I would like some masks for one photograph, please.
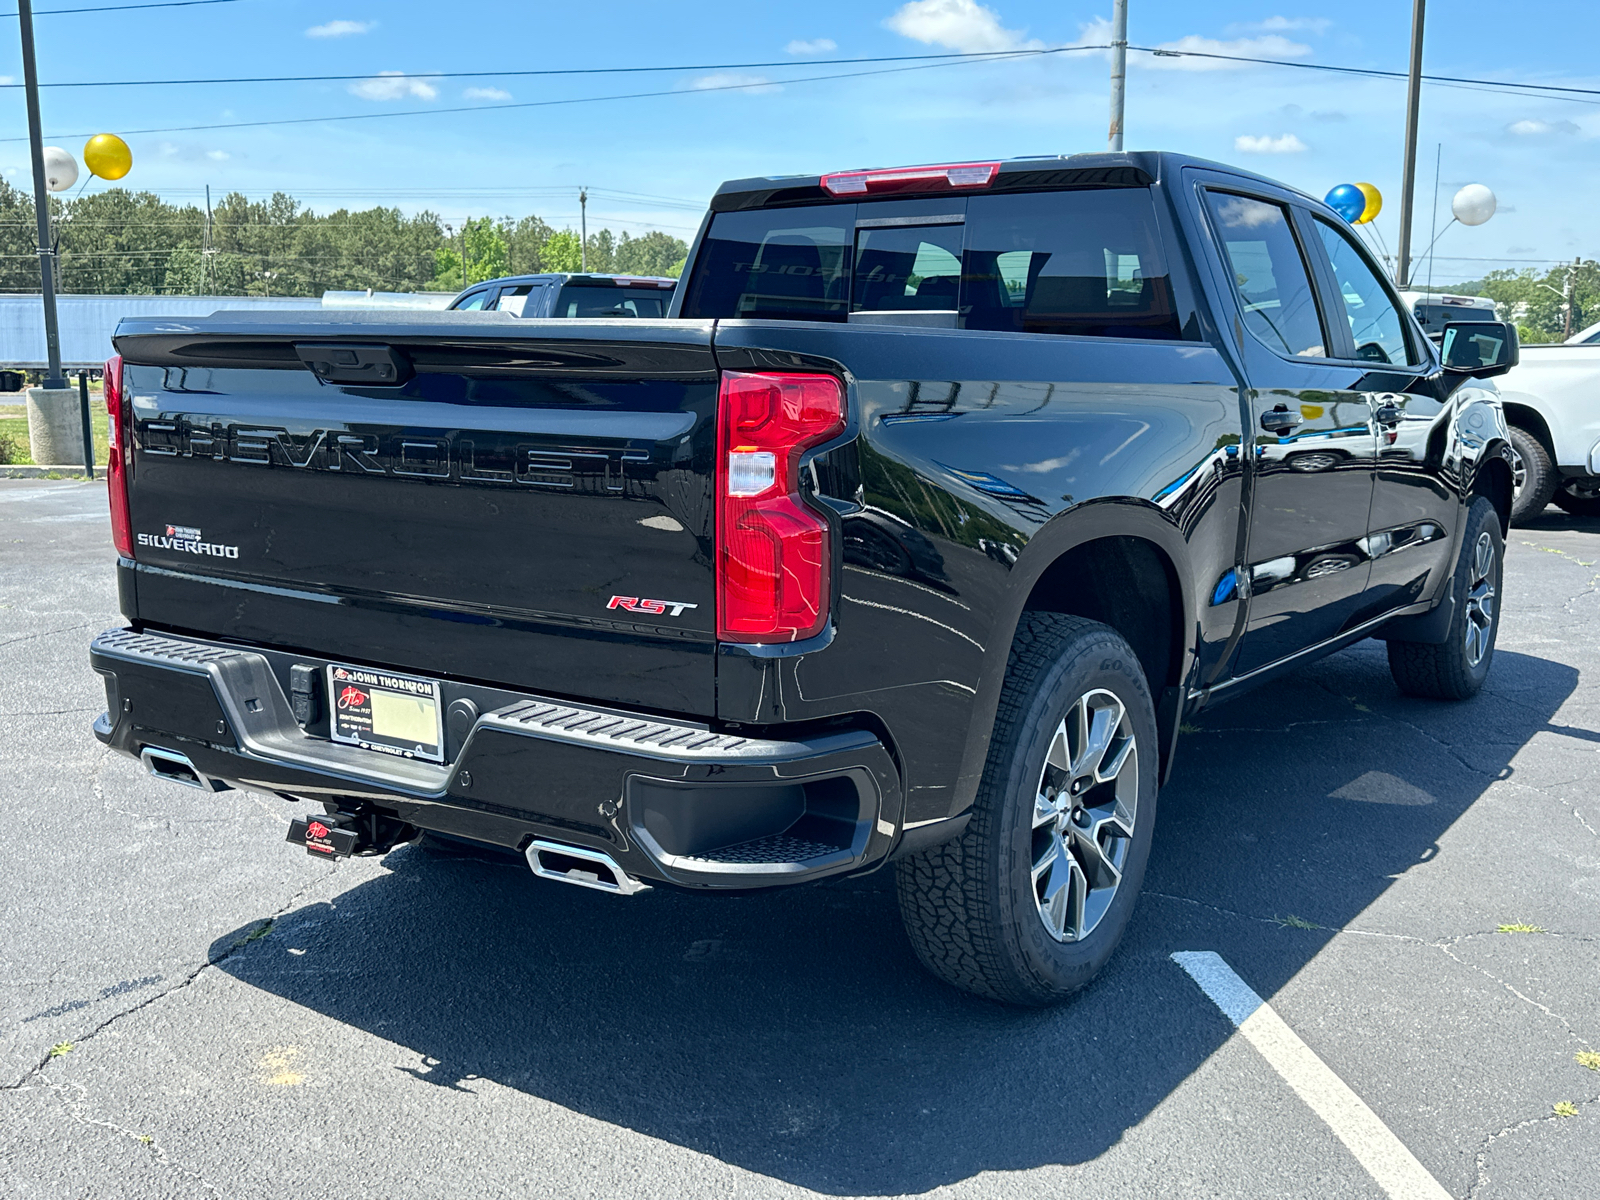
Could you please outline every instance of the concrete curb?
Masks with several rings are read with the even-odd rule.
[[[61,465],[53,466],[0,464],[0,479],[67,479],[86,480],[86,475],[82,465],[72,466]],[[95,474],[95,481],[104,482],[104,468],[97,464]]]

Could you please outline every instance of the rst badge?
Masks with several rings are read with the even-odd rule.
[[[668,615],[679,618],[685,610],[697,609],[698,605],[692,603],[672,602],[653,599],[613,595],[607,606],[611,611],[619,609],[632,613],[648,615]]]

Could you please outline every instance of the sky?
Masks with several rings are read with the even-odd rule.
[[[538,214],[557,226],[577,226],[579,186],[590,188],[589,225],[691,237],[708,196],[725,178],[1096,150],[1106,146],[1108,58],[1099,46],[1109,38],[1110,0],[814,0],[798,5],[716,0],[498,5],[397,0],[236,0],[163,8],[131,8],[149,0],[36,0],[35,30],[41,83],[345,74],[350,80],[42,89],[45,140],[79,155],[88,133],[122,133],[136,160],[126,184],[183,203],[238,190],[254,198],[284,190],[317,210],[380,204],[461,217]],[[1435,250],[1438,283],[1600,253],[1600,59],[1600,4],[1457,0],[1432,6],[1425,42],[1426,73],[1597,89],[1578,100],[1434,84],[1423,89],[1414,244],[1420,252],[1462,185],[1481,182],[1497,193],[1500,211],[1484,226],[1449,228]],[[1372,182],[1386,198],[1375,232],[1390,249],[1397,243],[1405,81],[1133,52],[1128,64],[1126,148],[1176,150],[1241,165],[1320,195],[1339,182]],[[1404,72],[1412,7],[1401,0],[1347,0],[1339,6],[1238,0],[1129,0],[1131,44]],[[23,91],[0,87],[0,173],[17,186],[30,187]],[[842,58],[1062,48],[1056,53],[977,63],[827,65]],[[0,20],[0,84],[21,82],[15,17]],[[674,69],[611,75],[517,76],[508,72],[622,67]],[[406,72],[481,72],[478,78],[396,78]],[[128,5],[128,11],[50,14],[51,9]],[[254,125],[335,116],[361,119]]]

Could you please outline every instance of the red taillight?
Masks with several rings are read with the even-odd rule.
[[[999,170],[1000,162],[984,162],[873,170],[835,172],[821,177],[821,187],[831,194],[837,196],[939,191],[991,186]]]
[[[717,523],[717,633],[720,640],[751,643],[791,642],[822,632],[828,621],[832,553],[827,519],[801,500],[799,462],[802,452],[835,436],[845,425],[844,389],[839,380],[830,375],[728,372],[722,375],[718,412]]]
[[[102,379],[108,422],[109,446],[107,470],[109,504],[114,545],[120,556],[134,558],[134,551],[129,507],[128,488],[132,456],[130,421],[131,414],[125,404],[122,383],[122,359],[116,355],[105,363]]]

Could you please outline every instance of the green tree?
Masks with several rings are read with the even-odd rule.
[[[631,238],[625,231],[618,240],[614,257],[614,270],[619,273],[658,276],[677,275],[674,264],[679,264],[679,270],[687,252],[687,246],[682,240],[659,231],[652,231],[638,238]]]
[[[575,272],[581,269],[581,244],[578,235],[569,229],[550,234],[540,249],[540,270],[555,272]]]

